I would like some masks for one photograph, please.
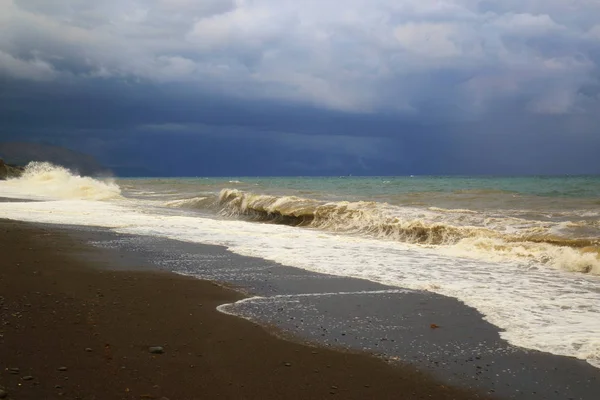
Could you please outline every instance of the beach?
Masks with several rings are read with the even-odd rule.
[[[74,309],[68,330],[90,324],[102,343],[79,345],[93,350],[77,354],[78,363],[107,344],[108,353],[123,351],[110,366],[126,379],[119,390],[131,389],[139,371],[168,374],[161,363],[169,359],[168,383],[176,393],[184,386],[208,393],[205,397],[251,398],[257,385],[263,389],[255,398],[282,397],[285,389],[302,399],[338,395],[344,398],[384,398],[398,394],[421,397],[420,387],[459,391],[457,396],[489,396],[504,400],[594,400],[600,390],[600,360],[598,306],[600,299],[597,195],[600,182],[596,177],[564,178],[390,177],[334,178],[181,178],[93,179],[47,163],[32,163],[21,178],[0,182],[0,219],[10,220],[3,254],[53,266],[30,271],[31,281],[17,282],[18,273],[5,273],[6,289],[19,291],[27,298],[8,309],[6,316],[22,320],[36,308],[41,311],[30,321],[63,318]],[[14,364],[3,371],[16,383],[35,382],[35,377],[62,366],[51,366],[23,375]],[[59,287],[61,293],[82,293],[79,298],[69,294],[51,301],[23,293],[50,293]],[[5,350],[40,342],[39,338],[25,340],[22,331]],[[47,270],[52,272],[38,289],[30,288]],[[136,394],[173,398],[173,392]],[[59,332],[55,336],[74,342],[69,333]],[[149,352],[155,346],[163,347],[164,355]],[[23,331],[49,338],[36,328]],[[80,300],[72,305],[66,306],[65,296]],[[47,323],[53,329],[66,329],[64,324]],[[214,386],[196,377],[199,370]],[[207,365],[194,361],[200,352]],[[176,398],[196,398],[187,391]],[[140,368],[124,362],[138,359]],[[352,382],[342,394],[343,381]]]
[[[89,247],[83,238],[57,230],[3,219],[0,223],[0,276],[1,298],[0,357],[1,363],[0,384],[12,399],[68,398],[73,399],[162,399],[228,398],[233,399],[313,399],[337,397],[347,399],[375,398],[380,399],[481,399],[484,395],[442,384],[410,366],[392,365],[371,356],[330,350],[282,340],[258,325],[217,311],[219,305],[242,299],[242,294],[210,282],[148,269],[144,265],[115,262],[116,269],[110,268],[115,255],[102,256],[102,249]],[[161,345],[164,354],[151,354],[149,348]]]
[[[146,0],[99,1],[0,0],[0,281],[0,400],[41,399],[415,399],[600,400],[600,78],[600,0],[497,1],[493,0],[404,1]]]

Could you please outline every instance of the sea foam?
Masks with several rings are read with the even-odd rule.
[[[219,200],[222,215],[230,217],[302,227],[310,227],[332,232],[347,233],[419,245],[436,247],[446,254],[495,262],[520,262],[549,265],[562,270],[600,275],[600,240],[596,237],[572,237],[559,235],[561,224],[544,221],[535,221],[512,217],[491,216],[484,213],[465,209],[450,210],[431,207],[427,210],[410,207],[393,206],[385,203],[361,201],[355,202],[342,201],[336,202],[327,202],[293,196],[278,196],[246,192],[234,189],[223,189],[220,193]]]
[[[170,238],[183,241],[227,246],[232,251],[239,254],[258,257],[287,265],[327,274],[360,278],[399,287],[430,291],[456,298],[480,311],[488,321],[502,329],[501,336],[515,345],[583,359],[600,369],[600,320],[598,316],[600,300],[600,282],[596,276],[571,273],[538,265],[530,266],[514,262],[494,263],[442,254],[438,248],[417,246],[405,243],[329,233],[314,229],[300,229],[284,225],[254,223],[238,220],[223,220],[193,216],[159,214],[157,209],[149,210],[144,206],[134,208],[132,203],[70,200],[26,203],[0,203],[0,218],[51,223],[109,227],[118,232]]]
[[[27,165],[23,174],[20,178],[13,179],[0,183],[0,195],[7,197],[12,197],[43,200],[64,199],[103,200],[121,198],[121,191],[118,185],[110,180],[101,180],[89,177],[83,177],[66,168],[46,162],[32,162]]]

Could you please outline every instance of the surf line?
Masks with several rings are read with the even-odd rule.
[[[253,302],[262,302],[275,301],[279,299],[288,299],[293,301],[294,298],[321,297],[326,297],[340,295],[350,295],[395,294],[410,293],[415,292],[415,290],[407,289],[390,289],[388,290],[362,291],[340,292],[307,293],[282,295],[266,296],[255,296],[243,299],[233,303],[228,303],[220,305],[215,309],[220,312],[230,315],[238,316],[239,315],[227,309],[229,309],[242,304]]]

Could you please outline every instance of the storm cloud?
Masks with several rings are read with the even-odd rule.
[[[158,174],[315,174],[334,174],[349,171],[357,174],[462,173],[600,173],[598,121],[600,79],[600,3],[592,0],[485,0],[424,1],[410,0],[203,0],[106,0],[98,3],[85,0],[0,0],[0,133],[3,139],[46,141],[90,152],[112,166],[148,166],[160,148],[166,164],[150,172]]]

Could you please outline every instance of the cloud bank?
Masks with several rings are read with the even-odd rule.
[[[465,146],[487,134],[494,140],[509,136],[508,129],[533,130],[547,138],[566,138],[575,135],[581,143],[598,144],[595,128],[600,101],[600,2],[593,0],[318,0],[106,0],[98,3],[85,0],[0,0],[0,82],[35,98],[56,97],[56,87],[78,99],[87,93],[95,104],[104,99],[123,105],[136,104],[156,110],[143,118],[133,115],[121,129],[149,126],[184,127],[191,132],[199,124],[227,124],[224,112],[220,121],[197,117],[190,100],[206,108],[208,97],[220,104],[263,104],[267,108],[287,105],[314,111],[303,116],[321,121],[325,112],[331,112],[329,119],[351,118],[327,131],[315,124],[293,125],[295,112],[291,112],[287,123],[266,122],[273,114],[256,112],[232,124],[243,124],[250,132],[262,114],[261,131],[298,134],[346,135],[353,130],[353,116],[362,115],[372,118],[361,133],[349,133],[353,137],[372,137],[375,146],[395,135],[398,140],[417,124],[454,135],[453,147]],[[400,129],[369,129],[369,124],[382,118],[395,118]],[[3,102],[14,101],[16,93],[5,91]],[[473,136],[465,142],[459,131],[467,129]],[[148,90],[158,99],[149,106]],[[118,87],[111,94],[101,87]],[[368,156],[376,152],[370,144]]]

